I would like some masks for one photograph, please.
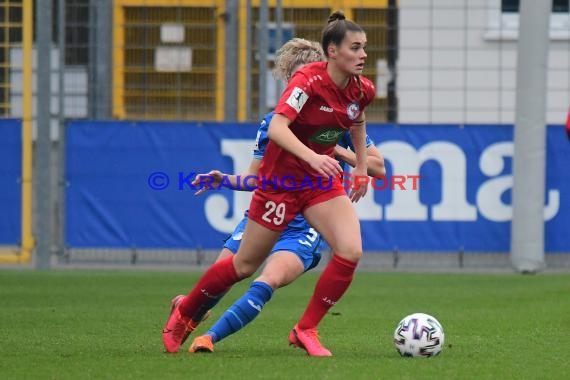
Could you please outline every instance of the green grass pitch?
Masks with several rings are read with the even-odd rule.
[[[170,297],[187,291],[201,273],[133,271],[36,271],[2,270],[0,276],[0,379],[365,379],[564,379],[570,372],[570,274],[542,274],[531,276],[508,274],[476,274],[358,273],[349,291],[325,318],[320,327],[322,342],[336,355],[331,358],[309,358],[304,351],[287,346],[287,333],[303,311],[318,274],[308,274],[290,286],[276,292],[257,320],[238,333],[217,344],[214,354],[190,354],[185,351],[193,336],[178,354],[165,354],[162,347],[161,330],[167,316]],[[392,343],[392,335],[398,321],[406,315],[417,311],[433,314],[443,324],[446,336],[445,347],[439,356],[427,359],[400,358]],[[249,284],[247,280],[236,286],[214,310],[213,318],[205,322],[196,333],[202,333]]]

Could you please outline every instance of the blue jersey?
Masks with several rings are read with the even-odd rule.
[[[269,141],[268,132],[268,128],[271,120],[275,112],[271,112],[266,114],[262,121],[261,120],[260,126],[258,130],[255,142],[253,152],[253,157],[256,159],[261,160],[264,156],[267,145]]]

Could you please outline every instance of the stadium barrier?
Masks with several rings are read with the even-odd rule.
[[[66,171],[67,175],[65,233],[67,246],[71,248],[136,249],[217,249],[242,216],[249,203],[250,192],[236,192],[221,188],[196,197],[191,181],[195,174],[217,169],[227,173],[240,173],[248,168],[257,127],[253,124],[193,123],[187,122],[117,122],[77,121],[67,125]],[[510,245],[513,127],[501,125],[404,125],[373,124],[368,126],[368,132],[386,159],[387,181],[399,176],[409,180],[387,186],[380,179],[371,193],[356,205],[362,224],[364,249],[370,251],[469,252],[508,252]],[[545,248],[548,253],[570,252],[570,243],[564,233],[570,217],[570,183],[563,178],[569,153],[562,126],[549,126],[545,209]],[[420,176],[416,185],[408,178]]]

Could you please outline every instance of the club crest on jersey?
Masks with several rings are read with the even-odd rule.
[[[309,139],[314,142],[321,144],[332,144],[337,142],[340,137],[344,132],[344,130],[336,128],[323,128],[318,131],[313,135]]]
[[[289,105],[299,113],[304,105],[308,99],[308,95],[300,88],[299,87],[295,87],[291,93],[289,97],[286,102]]]
[[[347,107],[347,114],[350,120],[354,120],[358,117],[360,113],[359,106],[357,103],[350,103]]]

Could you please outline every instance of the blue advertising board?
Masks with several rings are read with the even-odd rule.
[[[0,119],[0,190],[0,245],[18,245],[21,238],[21,209],[22,147],[22,137],[21,120],[11,119]]]
[[[220,189],[197,196],[190,183],[195,174],[217,169],[227,173],[241,173],[248,169],[257,129],[255,124],[196,123],[176,122],[110,122],[76,121],[67,124],[66,174],[68,184],[66,194],[66,244],[71,247],[159,248],[218,249],[240,219],[249,204],[251,193]],[[503,125],[398,125],[372,124],[367,126],[368,133],[385,157],[388,172],[386,178],[375,180],[367,196],[355,206],[361,221],[364,249],[368,251],[420,251],[509,252],[512,186],[513,127]],[[566,180],[570,151],[563,126],[548,126],[545,203],[545,248],[548,253],[570,252],[570,241],[565,236],[570,217],[570,181]]]

